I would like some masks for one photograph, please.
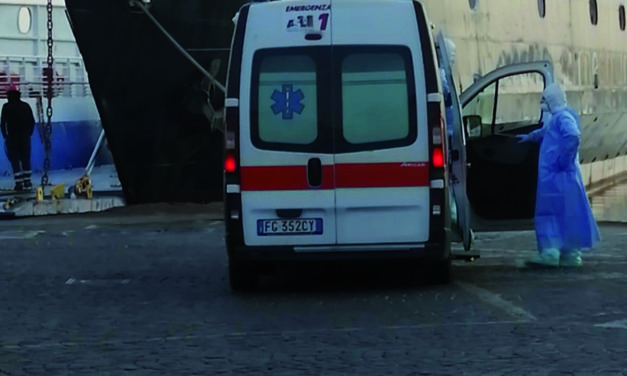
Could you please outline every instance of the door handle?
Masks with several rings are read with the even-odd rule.
[[[320,158],[312,158],[308,160],[307,169],[307,174],[308,184],[313,188],[317,188],[321,186],[322,182],[322,164]]]

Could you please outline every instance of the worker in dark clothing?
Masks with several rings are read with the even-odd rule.
[[[13,170],[15,182],[15,190],[32,189],[31,174],[31,137],[34,131],[35,119],[31,108],[29,104],[21,100],[21,94],[17,86],[11,85],[7,92],[8,102],[3,105],[0,120],[0,126],[3,138],[5,139],[9,159]]]

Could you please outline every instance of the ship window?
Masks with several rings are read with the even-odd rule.
[[[620,29],[624,31],[625,31],[626,27],[626,18],[625,7],[624,5],[620,5],[619,8],[619,19]]]
[[[597,1],[595,0],[589,0],[591,22],[593,25],[597,25],[598,21],[598,10]]]
[[[545,0],[538,0],[538,8],[539,14],[541,18],[544,18],[546,14],[546,4]]]
[[[30,8],[26,7],[21,7],[18,12],[18,28],[19,32],[25,34],[29,32],[30,32],[32,23],[31,11]]]
[[[478,5],[479,0],[469,0],[469,2],[470,8],[474,10],[475,9],[479,6]]]

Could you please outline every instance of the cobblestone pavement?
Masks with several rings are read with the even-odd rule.
[[[434,286],[407,277],[412,272],[398,264],[318,265],[314,268],[285,271],[265,278],[260,293],[233,295],[228,286],[221,223],[202,215],[131,219],[118,212],[118,220],[80,217],[0,222],[0,252],[2,256],[0,282],[0,375],[215,375],[222,374],[281,375],[614,375],[627,374],[627,260],[623,245],[627,239],[627,226],[603,226],[604,246],[599,252],[586,256],[582,270],[518,270],[515,265],[516,259],[527,257],[534,248],[533,233],[478,234],[477,246],[484,256],[474,263],[455,263],[453,284]]]

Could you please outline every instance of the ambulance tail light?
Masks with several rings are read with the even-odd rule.
[[[224,177],[224,200],[225,232],[228,238],[241,238],[241,200],[241,172],[239,148],[239,113],[238,100],[234,99],[226,99],[224,135]]]
[[[227,197],[232,196],[239,196],[240,192],[240,172],[241,174],[239,155],[239,144],[238,140],[239,130],[239,107],[236,106],[238,100],[230,99],[226,100],[227,105],[225,113],[224,138],[224,155],[223,159],[224,177],[224,183]]]
[[[239,108],[234,106],[233,107],[232,99],[227,101],[227,105],[225,113],[224,138],[224,147],[225,151],[224,160],[224,170],[227,174],[231,174],[231,178],[233,178],[232,174],[238,171],[238,162],[237,158],[238,148],[237,142],[239,126]]]
[[[235,158],[233,154],[229,153],[226,155],[224,169],[226,173],[232,173],[236,172],[237,167],[237,163]]]
[[[444,166],[444,157],[443,152],[441,147],[435,147],[433,148],[432,159],[433,167],[438,168],[443,168]]]
[[[224,147],[225,151],[224,160],[224,171],[228,174],[234,174],[237,170],[237,131],[239,128],[239,108],[235,107],[227,107],[226,109],[224,129]]]
[[[440,180],[445,178],[447,168],[446,163],[446,149],[447,145],[445,137],[446,131],[443,116],[441,96],[439,96],[432,98],[433,100],[428,103],[428,121],[430,133],[429,153],[431,162],[430,175],[431,180]]]
[[[432,93],[429,97],[428,108],[428,121],[430,134],[429,141],[429,151],[430,161],[429,168],[430,190],[430,237],[431,241],[438,242],[445,241],[449,215],[448,217],[447,213],[450,203],[448,203],[448,193],[447,160],[446,151],[447,145],[445,125],[443,115],[443,105],[441,95]]]

